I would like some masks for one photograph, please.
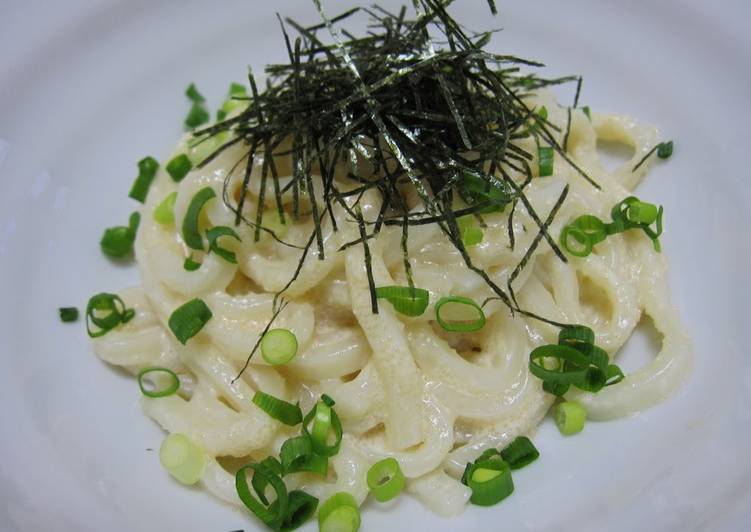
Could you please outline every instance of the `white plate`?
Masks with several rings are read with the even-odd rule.
[[[265,62],[285,59],[274,9],[310,22],[317,18],[309,2],[241,0],[217,2],[75,1],[71,2],[4,0],[0,20],[0,425],[0,529],[7,531],[206,531],[255,530],[255,521],[200,492],[178,486],[160,469],[155,451],[161,441],[161,430],[141,415],[135,383],[94,358],[81,325],[61,325],[56,315],[57,306],[82,305],[93,292],[118,289],[137,280],[135,270],[117,266],[102,258],[97,244],[103,227],[123,222],[134,206],[126,197],[138,158],[148,154],[164,157],[177,139],[186,105],[181,91],[193,80],[218,104],[230,80],[242,80],[246,63],[260,70]],[[751,258],[748,120],[751,116],[751,42],[745,25],[751,14],[748,2],[724,2],[722,10],[705,2],[499,1],[502,16],[492,21],[482,0],[459,0],[454,11],[473,28],[504,25],[493,46],[548,62],[548,75],[584,74],[583,102],[598,110],[628,113],[661,126],[664,138],[676,138],[675,156],[652,172],[638,194],[666,206],[665,252],[671,257],[673,297],[694,337],[698,359],[693,377],[681,393],[666,404],[629,419],[587,425],[584,434],[564,440],[547,421],[536,438],[543,457],[517,476],[514,497],[492,509],[471,508],[460,518],[444,521],[404,497],[389,508],[366,504],[363,530],[479,530],[749,530],[751,523],[751,373],[747,333]],[[328,0],[330,14],[349,2]],[[630,351],[646,351],[647,343],[634,342]]]

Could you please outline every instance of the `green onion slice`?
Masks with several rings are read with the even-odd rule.
[[[586,411],[583,406],[576,402],[568,401],[557,404],[555,411],[555,421],[562,435],[572,435],[578,433],[583,429],[586,419]]]
[[[230,113],[237,109],[248,106],[247,97],[247,91],[244,85],[233,82],[230,86],[227,99],[224,102],[222,106],[217,112],[217,120],[220,121],[224,120]]]
[[[187,341],[196,335],[213,316],[212,312],[203,300],[195,298],[182,305],[172,313],[168,321],[168,325],[175,336],[181,344],[185,345]]]
[[[482,242],[484,235],[483,230],[475,225],[474,216],[469,215],[457,218],[457,223],[463,244],[467,247],[474,246]]]
[[[333,495],[321,505],[318,516],[319,532],[358,532],[361,521],[359,509],[356,501],[352,495],[346,492],[340,492]]]
[[[482,329],[486,322],[486,318],[481,307],[475,303],[472,299],[460,296],[451,296],[449,297],[443,297],[436,303],[435,308],[436,320],[443,329],[449,332],[473,332]]]
[[[530,372],[541,380],[561,384],[576,384],[581,382],[586,378],[586,374],[590,364],[590,360],[588,356],[573,348],[565,345],[546,345],[535,348],[530,355]],[[552,370],[547,367],[551,362],[557,364]]]
[[[405,486],[405,478],[396,459],[390,457],[375,463],[367,472],[367,483],[377,502],[385,502],[394,498],[400,494]]]
[[[194,261],[191,254],[191,256],[186,258],[184,262],[183,267],[186,271],[196,271],[201,268],[201,263]]]
[[[477,505],[484,506],[491,506],[501,501],[513,493],[514,487],[510,466],[505,461],[498,459],[486,459],[482,460],[477,460],[473,465],[467,475],[467,483],[472,491],[470,502]]]
[[[139,173],[129,193],[129,197],[144,204],[149,189],[159,167],[159,163],[153,157],[147,156],[138,162],[138,167]]]
[[[429,292],[424,289],[412,287],[396,286],[384,286],[375,288],[376,298],[385,299],[391,303],[395,310],[401,314],[412,317],[422,315],[425,311],[429,303]]]
[[[539,456],[539,452],[528,437],[524,436],[519,436],[512,441],[508,446],[501,451],[500,456],[509,466],[513,470],[521,469],[536,460]]]
[[[640,201],[636,201],[629,204],[626,211],[626,216],[629,221],[639,224],[646,224],[648,225],[653,223],[657,220],[658,212],[658,207],[653,204]]]
[[[553,175],[554,161],[554,149],[551,147],[538,147],[538,153],[539,177],[545,177]]]
[[[135,315],[134,309],[127,309],[122,299],[117,294],[99,293],[92,297],[87,304],[86,315],[86,325],[89,336],[93,338],[101,337],[119,325],[129,322]]]
[[[202,96],[193,83],[191,83],[186,90],[185,94],[192,103],[191,108],[184,122],[186,129],[192,129],[201,125],[209,121],[210,117],[205,105],[205,98]]]
[[[311,439],[309,435],[304,434],[287,440],[282,444],[280,455],[281,463],[285,474],[304,471],[316,473],[326,477],[328,470],[328,457],[320,455],[315,453]]]
[[[503,211],[505,207],[511,200],[512,196],[505,184],[491,179],[488,176],[484,177],[467,172],[462,175],[462,180],[460,183],[460,190],[465,198],[472,204],[483,203],[487,203],[489,206],[484,208],[478,213],[485,214]]]
[[[140,214],[137,212],[133,212],[130,217],[128,226],[118,226],[106,229],[100,242],[100,246],[103,252],[110,257],[119,258],[127,255],[132,252],[137,230],[140,223]]]
[[[251,484],[258,497],[264,505],[269,505],[269,502],[265,494],[266,488],[268,485],[267,477],[262,475],[254,475],[251,480]],[[261,467],[267,468],[272,473],[281,478],[284,474],[284,470],[280,462],[274,456],[269,456],[260,462]]]
[[[204,250],[204,243],[199,230],[199,219],[202,209],[208,201],[216,197],[216,194],[211,187],[205,187],[196,193],[191,200],[184,219],[182,227],[183,238],[185,242],[191,249]]]
[[[674,145],[672,140],[658,144],[657,153],[658,157],[662,159],[666,159],[672,156]]]
[[[590,122],[591,122],[592,118],[591,117],[591,111],[589,106],[584,106],[583,105],[582,110]]]
[[[181,153],[170,160],[166,166],[166,170],[167,172],[175,182],[179,182],[193,169],[193,165],[189,157],[185,154]]]
[[[592,252],[593,246],[602,241],[607,237],[608,233],[607,225],[597,217],[592,215],[582,215],[577,218],[570,224],[564,227],[561,233],[560,240],[561,244],[567,252],[574,256],[583,257],[588,255]]]
[[[263,359],[268,363],[272,365],[280,365],[285,364],[292,360],[297,353],[298,345],[296,337],[293,332],[282,328],[268,330],[263,336],[260,346]]]
[[[158,224],[167,225],[174,223],[174,208],[177,196],[177,192],[175,191],[168,195],[155,209],[153,213],[153,218]]]
[[[585,354],[589,353],[595,341],[595,333],[591,328],[580,325],[573,325],[562,328],[560,332],[559,332],[558,343],[562,345],[566,345],[574,348]]]
[[[74,307],[64,307],[58,309],[61,321],[66,323],[73,322],[77,321],[79,317],[79,310]]]
[[[204,451],[190,440],[187,436],[177,433],[172,433],[165,438],[160,448],[159,455],[160,461],[163,467],[177,480],[183,484],[188,485],[194,485],[202,478],[207,462],[206,455]]]
[[[235,483],[238,496],[246,507],[260,520],[269,527],[273,529],[278,529],[287,515],[289,496],[285,485],[278,474],[265,465],[256,463],[241,468],[236,474]],[[253,479],[260,475],[264,486],[271,485],[277,495],[273,508],[259,501],[249,490],[247,475],[248,470],[253,471]],[[261,497],[260,493],[256,492],[257,496]]]
[[[309,494],[302,490],[294,490],[288,493],[288,505],[286,514],[279,529],[281,532],[295,530],[301,526],[314,514],[319,502],[317,498]],[[275,512],[277,505],[277,501],[274,501],[269,508],[270,511]]]
[[[180,386],[180,380],[176,373],[169,369],[160,367],[149,367],[143,369],[138,373],[137,378],[140,389],[143,395],[152,398],[159,398],[169,396],[175,394],[178,390]],[[160,386],[155,380],[167,381]]]
[[[333,401],[326,401],[327,396],[323,396],[321,401],[317,403],[305,417],[303,420],[303,433],[310,436],[315,453],[324,456],[333,456],[338,453],[341,443],[343,432],[340,419],[333,407]],[[329,435],[333,433],[333,443],[329,444]],[[312,421],[312,428],[308,428]]]
[[[221,247],[218,242],[218,239],[222,237],[228,237],[233,238],[238,241],[241,241],[240,237],[232,228],[225,226],[217,226],[207,230],[207,237],[209,244],[209,250],[222,258],[228,262],[233,264],[237,264],[236,253]]]
[[[303,417],[299,405],[295,405],[260,391],[255,393],[252,401],[255,404],[271,417],[280,422],[290,426],[294,426],[302,422]]]

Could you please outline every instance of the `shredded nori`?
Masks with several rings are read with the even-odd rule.
[[[413,0],[415,19],[408,19],[405,6],[396,15],[379,6],[354,8],[328,19],[319,0],[312,0],[323,22],[308,27],[278,16],[289,62],[266,66],[267,87],[260,92],[251,71],[248,107],[240,114],[195,132],[200,139],[229,131],[230,139],[202,162],[201,167],[236,142],[243,142],[245,174],[237,201],[225,188],[224,202],[236,215],[235,224],[245,223],[254,227],[257,240],[264,225],[266,183],[272,179],[278,216],[284,221],[283,198],[291,195],[293,219],[309,215],[314,227],[300,256],[298,268],[284,289],[276,294],[274,309],[281,295],[295,281],[313,245],[320,260],[325,258],[322,222],[327,216],[337,231],[332,206],[338,203],[359,226],[360,237],[339,249],[362,244],[374,313],[378,312],[368,243],[385,225],[401,227],[404,265],[409,285],[413,286],[408,250],[408,226],[436,223],[462,256],[468,268],[480,275],[501,301],[513,311],[556,325],[562,325],[519,308],[510,286],[543,238],[562,261],[567,260],[547,230],[569,191],[566,187],[544,223],[523,192],[534,176],[530,164],[534,156],[512,141],[533,137],[549,145],[594,187],[600,187],[564,153],[570,125],[570,109],[563,146],[558,144],[552,131],[561,131],[525,103],[525,96],[542,87],[572,82],[578,83],[573,107],[577,107],[582,78],[572,76],[546,80],[534,74],[521,74],[521,67],[542,67],[538,62],[509,55],[492,54],[484,49],[495,30],[472,34],[458,23],[446,11],[452,0]],[[513,216],[519,201],[534,220],[538,234],[503,289],[473,263],[462,241],[456,218],[473,214],[483,226],[482,214],[507,211],[510,246],[514,247]],[[248,220],[242,213],[256,158],[264,157],[254,221]],[[377,190],[384,202],[375,220],[365,220],[359,206],[360,197],[369,190]],[[341,27],[341,23],[358,14],[370,17],[367,35],[357,37]],[[291,183],[281,188],[276,162],[285,158],[291,161]],[[409,212],[405,192],[410,187],[424,206],[421,212]],[[344,173],[355,188],[340,191],[333,176]],[[526,177],[521,185],[511,178],[513,171]],[[489,9],[496,14],[495,2],[488,0]],[[297,32],[293,41],[288,26]],[[319,192],[313,184],[320,177]]]

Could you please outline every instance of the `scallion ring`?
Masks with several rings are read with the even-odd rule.
[[[405,478],[396,459],[389,457],[377,462],[368,470],[367,477],[367,483],[369,488],[375,499],[379,502],[385,502],[394,498],[400,494],[405,486]]]
[[[74,322],[78,320],[79,316],[79,310],[74,307],[64,307],[58,309],[59,315],[62,322],[67,323]]]
[[[303,433],[310,436],[314,451],[318,454],[324,456],[333,456],[338,453],[341,443],[343,432],[340,419],[333,407],[322,400],[315,405],[303,420]],[[329,436],[333,433],[333,442],[329,445]],[[312,422],[312,427],[308,427]]]
[[[583,429],[586,419],[586,410],[579,403],[567,401],[557,404],[555,411],[555,421],[562,435],[572,435],[578,433]]]
[[[159,167],[159,163],[152,157],[148,156],[138,161],[138,167],[139,173],[129,193],[129,197],[144,204],[149,189],[156,175],[156,173]]]
[[[386,299],[398,313],[412,317],[423,315],[429,303],[429,291],[420,288],[400,286],[384,286],[375,288],[376,298]]]
[[[176,373],[169,369],[160,367],[148,367],[143,369],[138,373],[137,378],[139,387],[143,395],[150,398],[159,398],[169,396],[175,394],[178,390],[180,386],[180,380]],[[160,376],[164,377],[169,381],[165,384],[158,386],[154,378]]]
[[[573,325],[562,328],[558,337],[558,343],[562,345],[566,345],[574,348],[585,354],[589,353],[595,341],[595,333],[591,328],[580,325]]]
[[[302,490],[294,490],[289,492],[288,497],[288,505],[286,514],[279,528],[282,532],[294,530],[301,526],[314,514],[319,502],[317,498],[309,494]],[[276,510],[277,501],[273,501],[269,508],[272,513]]]
[[[230,237],[240,242],[241,240],[239,234],[231,228],[227,226],[217,226],[207,230],[207,237],[209,244],[209,250],[222,258],[232,264],[237,264],[236,253],[220,246],[218,240],[220,237]]]
[[[174,223],[174,208],[177,196],[177,192],[175,191],[168,195],[155,209],[153,213],[153,218],[158,224],[167,225]]]
[[[101,337],[119,325],[124,324],[131,320],[135,315],[134,309],[127,309],[122,299],[117,294],[99,293],[92,297],[87,304],[86,313],[86,325],[89,336],[93,338]],[[96,326],[96,330],[91,326]]]
[[[170,329],[181,344],[185,345],[187,341],[196,335],[213,316],[212,312],[203,300],[196,298],[189,301],[174,311],[169,318],[168,323]]]
[[[187,210],[182,226],[182,234],[186,245],[193,249],[200,250],[204,250],[204,243],[199,230],[199,220],[202,209],[208,201],[216,197],[216,194],[211,187],[205,187],[197,192],[192,198]]]
[[[255,393],[252,401],[267,414],[274,419],[288,426],[294,426],[302,422],[303,417],[299,406],[285,401],[260,391]]]
[[[361,521],[359,509],[358,505],[353,496],[346,492],[340,492],[333,495],[321,505],[318,516],[319,532],[358,532]]]
[[[518,436],[505,448],[500,453],[501,458],[507,463],[512,470],[516,470],[522,468],[536,460],[539,456],[539,452],[528,437],[524,436]]]
[[[251,464],[242,468],[236,473],[235,482],[237,494],[245,506],[260,520],[272,529],[279,528],[287,514],[288,504],[288,493],[285,484],[277,474],[269,468],[261,464]],[[271,485],[276,494],[276,500],[273,509],[260,502],[253,496],[248,485],[247,470],[253,471],[253,476],[260,475],[263,479],[264,485]]]
[[[170,160],[165,168],[168,173],[175,182],[180,182],[190,171],[194,167],[187,154],[181,153]]]
[[[283,469],[286,474],[303,471],[316,473],[322,476],[326,476],[328,469],[328,457],[315,453],[311,439],[309,435],[303,434],[303,435],[288,439],[282,445],[280,453],[280,458]]]
[[[201,265],[202,264],[198,262],[193,260],[192,255],[188,257],[184,260],[183,267],[186,271],[196,271],[200,269]]]
[[[174,478],[184,485],[194,485],[202,478],[207,462],[206,453],[186,436],[179,433],[172,433],[165,438],[160,448],[159,455],[160,463],[170,474]]]
[[[443,329],[449,332],[473,332],[482,329],[486,322],[486,318],[482,309],[476,302],[469,298],[460,296],[451,296],[449,297],[443,297],[435,304],[435,312],[436,320]]]
[[[554,148],[547,146],[549,147],[538,147],[538,161],[539,177],[545,177],[552,176],[554,167]]]
[[[260,344],[261,352],[263,359],[268,363],[272,365],[282,365],[287,363],[293,359],[297,352],[298,348],[298,344],[297,339],[293,332],[282,328],[278,328],[269,330],[264,334]]]
[[[514,487],[510,466],[505,461],[496,459],[476,460],[468,475],[468,485],[472,491],[470,502],[477,505],[484,506],[491,506],[503,500],[513,493]]]

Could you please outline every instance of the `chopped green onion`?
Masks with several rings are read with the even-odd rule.
[[[657,220],[658,212],[658,207],[654,204],[638,201],[636,201],[628,205],[626,212],[626,216],[629,221],[640,224],[652,224]]]
[[[211,311],[203,300],[196,298],[182,305],[172,313],[168,321],[169,326],[174,335],[181,344],[185,345],[187,341],[196,335],[213,316]]]
[[[112,257],[119,258],[131,253],[140,221],[140,213],[134,212],[131,216],[129,222],[129,226],[118,226],[106,229],[100,242],[100,247],[105,254]]]
[[[191,108],[184,122],[186,129],[193,129],[209,121],[210,117],[205,105],[205,99],[199,92],[192,82],[187,89],[185,94],[192,103]]]
[[[280,422],[290,426],[294,426],[302,422],[302,413],[299,406],[292,404],[260,391],[257,391],[251,401],[255,404],[271,417]]]
[[[281,524],[287,515],[289,497],[286,487],[279,474],[264,464],[256,464],[243,467],[236,473],[235,482],[237,494],[245,506],[260,520],[269,527],[273,529],[280,528]],[[271,485],[277,495],[274,506],[268,506],[264,495],[255,489],[256,485]],[[255,494],[265,502],[260,502],[252,494],[248,485],[247,474],[248,469],[253,471],[254,486]],[[256,484],[255,480],[258,475],[263,481]]]
[[[281,532],[290,531],[300,527],[314,514],[318,504],[318,499],[302,490],[294,490],[288,493],[288,505],[286,514],[279,529]],[[276,509],[277,501],[274,501],[269,508],[272,512]]]
[[[512,441],[506,448],[501,451],[500,456],[509,466],[512,470],[516,470],[522,468],[536,460],[539,456],[539,452],[528,437],[524,436],[519,436]]]
[[[175,394],[178,390],[180,386],[180,380],[176,373],[169,369],[158,367],[149,367],[143,369],[138,373],[137,378],[140,390],[144,396],[152,398],[159,398],[169,396]],[[168,382],[159,387],[155,380],[159,376],[165,377]]]
[[[119,325],[129,322],[135,315],[134,309],[127,309],[122,299],[117,294],[99,293],[92,297],[87,304],[86,315],[86,325],[89,336],[93,338],[101,337]],[[96,327],[96,329],[92,328],[92,325]]]
[[[183,239],[188,246],[193,249],[200,250],[204,250],[204,243],[199,231],[199,219],[202,209],[208,201],[216,197],[216,194],[211,187],[205,187],[197,192],[191,200],[184,218],[182,228]]]
[[[235,253],[220,246],[217,240],[222,237],[231,237],[238,241],[241,241],[240,236],[231,228],[227,226],[217,226],[207,230],[207,237],[209,244],[209,251],[214,253],[230,263],[237,264],[237,259]]]
[[[74,322],[78,320],[79,316],[79,310],[74,307],[64,307],[58,309],[60,318],[62,322]]]
[[[333,495],[325,502],[320,507],[318,516],[319,532],[358,532],[361,521],[359,509],[358,505],[353,496],[346,492],[340,492]]]
[[[551,147],[538,147],[538,155],[539,177],[545,177],[553,175],[554,161],[554,149]]]
[[[247,97],[247,91],[244,85],[233,82],[230,86],[227,99],[224,102],[222,106],[217,113],[217,121],[222,121],[232,112],[237,109],[248,106]],[[244,100],[241,98],[247,98]]]
[[[316,404],[304,418],[302,427],[304,435],[310,435],[314,452],[323,456],[333,456],[338,453],[341,443],[343,433],[340,419],[333,408],[334,402],[324,394],[321,401]],[[333,433],[333,443],[329,444],[329,435]],[[307,428],[312,421],[312,429]]]
[[[475,303],[472,299],[460,296],[442,297],[435,305],[436,320],[443,329],[449,332],[473,332],[479,330],[485,325],[486,319],[481,307]]]
[[[398,312],[404,315],[412,317],[422,315],[425,311],[429,302],[429,291],[420,288],[397,286],[385,286],[376,288],[375,292],[377,298],[386,299],[394,308]]]
[[[190,171],[193,167],[192,162],[186,154],[179,154],[170,160],[166,166],[166,170],[171,177],[176,182],[180,182]]]
[[[578,433],[583,429],[586,419],[586,411],[583,406],[576,402],[568,401],[557,404],[555,411],[555,421],[562,435],[572,435]]]
[[[589,106],[584,106],[583,105],[582,110],[588,119],[590,122],[591,120],[591,111]]]
[[[580,325],[572,325],[561,328],[558,338],[558,343],[562,345],[566,345],[574,348],[585,354],[589,353],[595,341],[595,333],[591,328]]]
[[[467,247],[476,245],[482,242],[484,235],[483,230],[475,225],[473,216],[467,215],[457,219],[457,223],[463,244]]]
[[[198,166],[202,163],[220,147],[230,135],[226,130],[218,133],[205,135],[194,140],[189,143],[190,150],[188,156],[193,166]]]
[[[491,506],[503,500],[513,493],[514,487],[510,466],[504,461],[500,459],[479,459],[471,467],[467,476],[467,483],[472,491],[470,502],[482,506]]]
[[[634,228],[642,229],[652,241],[656,251],[660,250],[659,236],[662,232],[662,221],[663,209],[654,205],[640,201],[635,197],[631,196],[616,204],[611,210],[612,223],[606,224],[596,216],[590,215],[579,216],[574,222],[565,226],[560,234],[560,241],[565,250],[572,255],[580,257],[588,256],[593,251],[593,246],[602,241],[609,235],[613,235]],[[655,230],[650,227],[651,223],[656,223]]]
[[[183,484],[188,485],[194,485],[202,478],[207,462],[207,458],[205,452],[195,444],[185,435],[178,433],[172,433],[165,438],[160,448],[159,455],[160,461],[163,467],[177,480]]]
[[[174,208],[177,195],[176,191],[168,195],[154,210],[153,217],[156,222],[164,225],[168,225],[174,223]]]
[[[201,93],[197,89],[194,83],[191,83],[187,88],[185,94],[190,101],[194,103],[198,103],[205,102],[205,99]]]
[[[290,330],[278,328],[280,329],[271,329],[264,334],[260,344],[261,352],[264,360],[271,365],[280,365],[285,364],[292,360],[297,353],[298,345],[296,337]]]
[[[462,175],[463,179],[460,183],[460,190],[471,203],[486,203],[489,205],[478,212],[482,214],[501,212],[510,201],[512,196],[505,184],[496,180],[490,178],[490,176],[486,179],[468,172]]]
[[[662,159],[668,159],[672,155],[674,147],[673,141],[672,140],[658,144],[657,153],[658,157]]]
[[[268,485],[267,477],[260,475],[254,475],[251,480],[251,485],[253,486],[254,490],[264,505],[268,505],[269,502],[265,494],[266,488]],[[260,466],[268,469],[268,471],[280,477],[284,476],[284,469],[280,462],[271,455],[260,462]]]
[[[144,204],[149,189],[159,167],[159,163],[153,157],[147,156],[138,162],[139,173],[129,193],[129,197]]]
[[[183,267],[186,271],[196,271],[201,268],[201,263],[197,262],[192,259],[192,254],[191,256],[186,258],[184,262]]]
[[[304,434],[287,440],[282,445],[280,453],[281,463],[285,474],[305,471],[315,473],[323,476],[327,476],[328,466],[328,457],[319,455],[315,453],[310,436]]]
[[[390,457],[375,463],[368,471],[367,476],[367,483],[369,488],[378,502],[385,502],[394,498],[400,494],[404,488],[405,484],[405,478],[396,459]]]

